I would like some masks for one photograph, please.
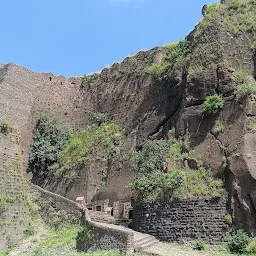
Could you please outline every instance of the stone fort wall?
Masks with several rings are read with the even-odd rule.
[[[145,205],[137,205],[133,207],[133,212],[132,227],[134,230],[152,235],[162,241],[168,242],[173,241],[179,241],[183,240],[188,241],[194,240],[200,237],[201,238],[208,243],[215,244],[225,241],[227,226],[225,223],[224,218],[227,213],[226,208],[226,202],[221,200],[220,201],[200,200],[185,200],[181,201],[172,201],[168,203],[160,203]]]

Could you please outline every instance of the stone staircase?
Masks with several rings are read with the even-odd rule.
[[[112,225],[117,225],[124,230],[132,232],[134,235],[134,249],[135,253],[139,253],[139,255],[153,255],[157,256],[158,255],[163,255],[161,254],[153,253],[146,251],[149,250],[150,252],[150,248],[156,246],[161,243],[155,238],[156,237],[150,235],[141,233],[133,230],[129,228],[127,228],[129,221],[130,220],[122,219],[117,219],[110,215],[104,212],[97,211],[93,211],[89,210],[89,215],[92,221],[109,224]]]
[[[148,249],[153,246],[155,246],[159,243],[160,243],[156,238],[150,235],[146,234],[145,234],[138,232],[133,231],[134,235],[134,248],[136,253],[148,254],[146,253],[146,249]]]

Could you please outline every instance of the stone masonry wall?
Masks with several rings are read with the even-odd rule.
[[[159,239],[159,240],[168,242],[173,241],[186,240],[190,241],[200,237],[205,241],[212,244],[217,244],[224,240],[226,235],[227,227],[224,221],[224,217],[226,214],[226,202],[224,201],[194,200],[188,201],[174,201],[164,204],[157,203],[150,205],[141,205],[134,206],[133,214],[132,227],[134,230],[152,235]]]
[[[25,169],[21,157],[21,148],[19,142],[19,135],[10,133],[6,135],[0,132],[0,250],[5,249],[15,244],[23,237],[23,233],[26,229],[29,222],[29,218],[27,210],[27,202],[28,192],[25,175],[26,175]]]
[[[56,228],[60,226],[72,224],[84,224],[85,219],[85,209],[77,203],[73,201],[59,195],[43,189],[36,185],[30,184],[30,194],[31,200],[35,200],[40,206],[40,214],[46,223]]]
[[[105,250],[116,250],[122,253],[124,253],[128,255],[132,255],[134,250],[134,233],[123,229],[122,227],[104,223],[99,223],[91,221],[88,223],[88,227],[93,235],[94,247],[94,249]]]

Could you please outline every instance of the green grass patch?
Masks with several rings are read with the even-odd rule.
[[[234,93],[236,95],[234,96],[240,97],[242,96],[249,95],[256,92],[256,83],[252,83],[254,84],[243,84],[237,87]]]
[[[76,134],[70,139],[61,152],[58,162],[52,166],[51,170],[56,177],[60,177],[65,174],[70,181],[79,177],[79,172],[84,165],[95,158],[100,151],[102,161],[105,160],[106,165],[109,158],[113,157],[113,155],[118,156],[120,153],[120,147],[122,145],[124,138],[124,131],[119,125],[102,123],[100,126],[96,125],[90,125],[87,129],[80,132]],[[106,178],[106,174],[104,171],[102,174],[102,182]]]
[[[247,71],[241,70],[237,70],[239,71],[235,71],[234,74],[235,80],[237,84],[244,84],[245,82],[246,77],[249,75]]]
[[[220,5],[216,3],[214,3],[208,6],[207,7],[205,14],[203,18],[200,22],[195,32],[195,33],[194,37],[197,38],[201,37],[213,24],[214,26],[214,22],[217,17],[217,12],[219,9]]]
[[[162,81],[167,79],[167,73],[175,68],[182,68],[187,65],[186,64],[188,60],[189,56],[191,52],[191,44],[185,39],[179,42],[171,43],[164,46],[164,56],[162,62],[158,63],[154,63],[146,69],[146,73],[150,74],[151,75],[156,79]]]
[[[225,191],[223,187],[223,181],[220,179],[214,179],[211,175],[210,171],[203,168],[199,168],[198,170],[184,170],[183,172],[185,176],[185,180],[181,186],[175,190],[174,189],[173,197],[179,199],[205,199],[220,198],[224,196]]]

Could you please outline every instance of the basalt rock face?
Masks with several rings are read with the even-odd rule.
[[[255,235],[256,228],[255,217],[255,177],[254,169],[256,148],[254,142],[256,138],[254,128],[250,128],[255,119],[254,113],[251,111],[255,102],[255,97],[246,98],[246,97],[238,99],[233,96],[229,96],[225,97],[225,93],[223,92],[225,103],[223,110],[216,116],[209,118],[203,116],[201,103],[207,95],[217,92],[222,88],[223,81],[217,81],[217,71],[207,71],[195,74],[187,85],[186,91],[184,93],[183,103],[176,126],[176,136],[184,139],[186,148],[190,150],[192,149],[202,156],[206,167],[210,168],[214,176],[224,178],[229,195],[229,200],[228,207],[234,219],[234,225],[238,228],[245,228]],[[234,81],[230,75],[230,71],[227,70],[224,74],[224,79],[230,77],[228,86],[229,90],[234,90]],[[196,89],[198,98],[195,98],[194,84],[199,85]],[[203,84],[203,89],[199,87]]]
[[[147,72],[148,67],[154,63],[160,63],[165,57],[165,49],[161,46],[148,51],[141,51],[134,56],[125,58],[123,62],[113,64],[110,68],[105,68],[99,73],[82,77],[66,78],[48,73],[39,74],[14,64],[0,65],[0,121],[8,119],[21,138],[21,144],[22,150],[19,156],[26,167],[35,124],[37,111],[42,107],[51,109],[77,129],[85,129],[91,122],[90,117],[92,113],[105,113],[109,121],[118,124],[126,130],[126,136],[121,156],[117,161],[109,161],[107,180],[105,186],[100,185],[99,173],[102,166],[101,153],[90,162],[86,164],[80,178],[69,184],[63,179],[56,179],[50,175],[43,182],[35,174],[31,181],[47,189],[73,200],[79,195],[84,195],[88,202],[92,200],[110,199],[110,203],[122,199],[130,199],[132,192],[124,186],[133,179],[130,160],[132,150],[139,148],[143,141],[147,139],[167,138],[170,130],[175,130],[175,136],[184,140],[185,148],[189,150],[193,149],[203,157],[205,166],[209,167],[215,177],[222,177],[225,182],[229,199],[228,208],[234,219],[234,225],[238,228],[244,228],[256,235],[256,175],[255,171],[256,161],[255,134],[256,110],[256,96],[236,98],[233,93],[237,86],[234,76],[234,69],[247,71],[251,75],[249,79],[251,84],[255,82],[256,59],[255,52],[252,48],[253,42],[253,31],[242,31],[235,35],[226,24],[225,15],[220,12],[211,22],[211,26],[198,36],[195,29],[186,39],[192,43],[196,41],[191,52],[191,59],[185,68],[176,68],[167,73],[163,79],[158,79]],[[202,105],[206,97],[215,93],[222,94],[226,104],[220,113],[212,117],[203,117],[202,112]],[[25,175],[21,167],[22,180],[17,180],[15,184],[20,184],[20,189],[24,190],[24,181]],[[9,160],[1,165],[0,173],[4,173],[4,169],[12,167]],[[22,206],[14,206],[18,212],[20,208],[24,212],[24,201],[20,200]],[[5,151],[5,145],[0,143],[0,152]],[[6,188],[0,182],[0,191]],[[6,247],[7,235],[2,244]],[[207,7],[203,12],[207,18]],[[29,221],[25,219],[24,226]]]

